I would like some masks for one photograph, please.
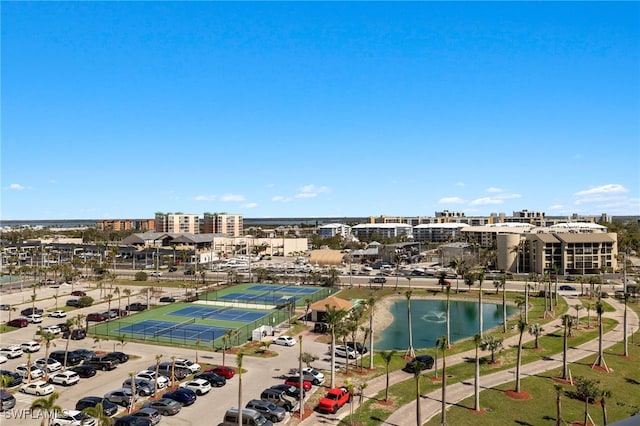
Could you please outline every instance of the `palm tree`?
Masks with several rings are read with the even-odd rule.
[[[313,303],[313,299],[309,298],[311,297],[307,297],[304,299],[305,309],[305,325],[307,322],[311,304]]]
[[[554,388],[556,392],[556,421],[555,426],[562,426],[563,423],[561,411],[561,398],[564,391],[564,389],[561,385],[557,384],[554,384]]]
[[[520,372],[522,353],[522,345],[523,335],[525,330],[527,326],[526,322],[520,320],[517,325],[519,332],[519,337],[517,353],[516,379],[515,392],[520,393]]]
[[[176,356],[174,355],[175,356],[171,356],[171,387],[173,388],[175,385],[175,378],[176,380],[175,373],[175,364]]]
[[[104,412],[103,403],[99,403],[92,407],[88,407],[82,410],[82,412],[96,419],[96,426],[110,426],[114,424],[114,419],[106,415]]]
[[[534,348],[539,350],[539,337],[541,336],[544,331],[543,327],[539,324],[535,323],[529,326],[529,334],[533,335],[535,338],[535,344]]]
[[[480,346],[482,350],[489,350],[491,353],[491,363],[495,363],[495,352],[501,349],[503,345],[503,338],[498,338],[492,335],[484,337],[481,341]]]
[[[449,262],[449,267],[453,268],[456,272],[456,294],[459,293],[459,278],[462,274],[464,268],[465,262],[463,259],[459,258],[454,258]]]
[[[572,320],[572,317],[568,314],[562,315],[564,329],[563,338],[563,360],[562,379],[567,379],[568,375],[568,364],[567,360],[568,342],[568,334],[569,324]]]
[[[480,269],[476,274],[477,278],[479,282],[478,303],[479,327],[479,333],[482,338],[483,335],[483,293],[482,286],[484,279],[485,272],[484,269]]]
[[[388,400],[389,392],[389,369],[390,363],[393,357],[394,357],[396,353],[395,349],[391,351],[384,351],[380,353],[381,356],[385,363],[386,373],[385,400],[386,403],[389,399]]]
[[[415,380],[415,387],[416,409],[416,422],[417,426],[422,426],[421,410],[420,399],[421,394],[420,389],[420,381],[421,373],[424,367],[421,362],[417,361],[414,366],[413,371],[414,376]]]
[[[405,357],[409,356],[411,357],[415,357],[415,351],[413,345],[412,323],[411,312],[411,303],[410,298],[411,300],[412,291],[410,290],[405,292],[405,294],[407,301],[407,307],[408,327],[409,345],[405,353]]]
[[[610,398],[611,396],[611,391],[607,390],[602,390],[600,394],[600,404],[602,408],[603,418],[603,425],[607,426],[608,422],[608,418],[606,408],[606,399]]]
[[[331,381],[330,386],[331,388],[335,387],[335,351],[336,333],[336,329],[342,320],[346,315],[346,311],[337,309],[337,307],[326,304],[325,306],[326,310],[325,314],[326,316],[326,320],[329,325],[331,329]]]
[[[448,348],[450,348],[450,303],[451,285],[447,283],[446,288],[446,292],[447,296],[446,301],[446,335],[448,344]]]
[[[55,346],[54,339],[55,341],[56,336],[55,334],[48,332],[44,332],[46,333],[41,333],[41,338],[44,342],[45,350],[45,355],[44,359],[47,360],[49,357],[50,348],[52,345]],[[46,368],[43,369],[45,374],[45,379],[47,379],[49,373],[48,368],[44,367]]]
[[[42,416],[41,426],[50,425],[53,419],[51,416],[53,412],[61,412],[62,408],[55,403],[60,396],[58,392],[54,392],[46,397],[37,398],[33,401],[30,406],[31,410],[39,410]]]
[[[159,366],[162,356],[161,354],[157,354],[155,357],[156,363],[155,372],[155,376],[153,377],[158,378],[159,376]],[[154,396],[157,395],[157,391],[158,381],[156,380],[154,380]]]
[[[369,345],[371,354],[369,358],[369,367],[372,371],[374,367],[373,362],[374,364],[374,323],[373,318],[375,307],[376,300],[374,297],[370,296],[367,301],[367,305],[369,310]]]
[[[447,340],[446,336],[442,336],[436,343],[438,349],[442,350],[443,365],[442,370],[442,401],[441,410],[441,426],[447,426],[446,415],[446,384],[447,380],[446,365],[446,358]]]
[[[242,412],[242,374],[243,360],[244,354],[241,350],[237,355],[238,380],[238,409],[241,414]],[[238,419],[238,426],[242,426],[242,422],[243,416],[239,414]],[[302,396],[302,388],[300,391]],[[301,402],[302,404],[302,399]]]
[[[200,339],[198,338],[195,342],[196,351],[195,354],[195,360],[197,364],[199,361],[199,356],[198,358],[199,353],[199,349],[202,343]]]
[[[579,326],[579,311],[584,308],[584,305],[580,304],[573,305],[576,312],[576,323],[575,325],[577,330]]]
[[[604,359],[603,350],[603,325],[602,316],[604,312],[604,303],[599,300],[596,304],[596,310],[598,317],[599,336],[598,339],[598,356],[594,364],[595,366],[596,364],[600,367],[604,367],[608,373],[608,368]]]
[[[76,322],[75,320],[70,318],[71,319],[67,319],[66,324],[68,328],[68,333],[65,345],[65,353],[64,358],[63,369],[66,369],[67,365],[67,360],[69,345],[72,335],[73,331],[76,327]]]
[[[585,305],[585,308],[587,312],[587,328],[590,328],[590,312],[595,306],[593,303],[589,302]]]
[[[507,318],[506,295],[506,277],[502,274],[499,280],[502,291],[502,301],[503,321],[503,333],[507,333]],[[526,290],[527,285],[525,282],[525,292]]]
[[[480,411],[480,390],[479,392],[480,384],[480,372],[479,351],[479,347],[482,342],[482,340],[479,334],[476,334],[473,339],[475,346],[475,369],[474,392],[474,411]]]
[[[114,295],[117,297],[118,301],[118,310],[120,316],[121,304],[121,300],[120,296],[121,292],[120,287],[116,286],[116,287],[114,290]]]
[[[623,298],[624,304],[623,327],[623,356],[628,356],[628,338],[627,336],[628,320],[627,306],[630,298],[630,293],[625,292]]]
[[[132,290],[128,288],[126,288],[123,290],[123,294],[127,297],[127,314],[130,314],[129,305],[130,307],[130,297],[132,293]]]

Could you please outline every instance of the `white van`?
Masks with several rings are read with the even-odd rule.
[[[253,409],[245,408],[242,411],[242,426],[273,426],[273,423],[265,418],[261,413]],[[224,426],[238,426],[238,408],[230,408],[225,414],[222,424]]]

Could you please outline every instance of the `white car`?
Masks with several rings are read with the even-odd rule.
[[[168,377],[160,375],[156,375],[155,371],[150,371],[144,370],[137,373],[136,377],[142,379],[146,380],[152,384],[155,381],[157,381],[157,386],[158,390],[164,389],[169,385],[170,381]]]
[[[153,277],[155,276],[156,277],[160,277],[164,274],[160,271],[153,271],[148,274]]]
[[[22,342],[20,346],[23,351],[29,353],[33,353],[39,351],[41,347],[40,343],[36,341],[29,341],[25,342]]]
[[[62,413],[58,412],[55,418],[52,422],[52,426],[96,426],[96,419],[80,411],[76,410],[63,410]]]
[[[324,374],[317,370],[309,367],[302,368],[304,379],[309,381],[316,386],[320,385],[324,382],[325,378]],[[299,377],[299,369],[295,368],[291,370],[292,375]]]
[[[175,367],[178,368],[183,368],[187,369],[192,373],[196,373],[200,371],[201,367],[200,365],[187,359],[186,359],[179,358],[175,359]]]
[[[0,364],[2,364],[8,361],[8,358],[6,356],[2,355],[0,355]]]
[[[32,364],[29,369],[26,364],[19,364],[15,369],[16,373],[17,373],[25,379],[30,369],[30,375],[31,379],[36,379],[44,377],[45,374],[43,370]]]
[[[51,312],[49,315],[49,317],[58,318],[65,318],[67,315],[66,311],[62,310],[58,310]]]
[[[208,380],[202,379],[193,379],[180,384],[179,387],[189,389],[195,392],[197,396],[203,395],[207,393],[211,390],[211,385]]]
[[[354,349],[347,346],[337,346],[335,349],[335,356],[352,359],[356,359],[358,354]]]
[[[44,320],[43,319],[42,315],[38,314],[32,314],[25,317],[29,323],[40,323]]]
[[[52,358],[38,358],[34,363],[35,366],[50,373],[51,372],[58,371],[62,369],[62,364],[58,361]]]
[[[293,346],[297,343],[296,339],[290,336],[283,335],[276,338],[271,342],[274,344],[286,346]]]
[[[51,383],[58,384],[66,386],[70,386],[78,383],[80,378],[78,373],[70,370],[58,372],[49,377],[49,382]]]
[[[21,387],[20,391],[24,393],[40,396],[44,396],[53,393],[55,389],[53,385],[44,381],[36,381],[31,383],[26,384]]]
[[[17,358],[23,355],[23,351],[21,347],[16,345],[10,345],[12,346],[5,347],[1,349],[0,350],[0,355],[5,355],[8,359],[12,359]]]
[[[41,334],[46,333],[50,333],[56,335],[61,333],[62,331],[60,326],[56,325],[52,325],[42,328],[41,333]]]

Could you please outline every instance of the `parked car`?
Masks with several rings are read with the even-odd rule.
[[[13,394],[12,394],[4,389],[0,389],[0,411],[5,411],[10,410],[15,407],[16,403],[16,399]]]
[[[152,424],[150,420],[135,415],[135,413],[133,414],[127,415],[120,417],[115,420],[114,426],[149,426]]]
[[[84,360],[84,365],[89,365],[95,368],[103,371],[107,371],[114,370],[119,364],[118,360],[106,358],[103,354],[102,356],[95,356],[88,360]]]
[[[15,318],[7,322],[7,325],[11,327],[22,328],[26,327],[29,325],[29,321],[25,318]]]
[[[108,312],[111,312],[115,314],[115,317],[123,317],[128,315],[128,312],[124,309],[113,308]]]
[[[63,318],[67,316],[67,315],[66,311],[62,310],[55,310],[49,314],[49,317],[58,318]]]
[[[81,348],[80,349],[76,349],[72,351],[71,352],[80,356],[83,360],[87,360],[92,358],[97,355],[96,354],[95,352],[87,349]]]
[[[0,355],[0,364],[3,364],[7,362],[8,360],[8,358],[4,355]]]
[[[186,275],[195,275],[195,271],[191,269],[187,270],[185,270],[183,274]]]
[[[40,334],[49,333],[56,335],[62,333],[60,326],[56,325],[51,325],[42,328]]]
[[[71,371],[75,372],[82,378],[90,378],[96,375],[96,370],[94,367],[86,365],[78,365],[69,369],[69,371]]]
[[[291,411],[297,407],[299,402],[293,398],[288,396],[283,390],[276,389],[270,388],[266,388],[260,395],[260,399],[271,402],[283,408],[287,411]]]
[[[309,367],[302,368],[303,375],[303,379],[312,382],[313,385],[320,385],[324,382],[325,378],[324,374],[313,368]],[[293,368],[290,373],[294,376],[299,377],[299,373],[298,369]]]
[[[357,342],[349,341],[346,345],[352,349],[354,349],[357,353],[361,354],[365,354],[368,352],[368,348],[361,343]]]
[[[52,351],[49,355],[49,357],[54,359],[64,366],[66,361],[66,366],[74,366],[80,364],[83,360],[79,355],[71,351],[68,352],[63,350]]]
[[[65,302],[66,306],[71,307],[78,307],[79,305],[79,300],[77,299],[70,299]]]
[[[179,388],[173,391],[166,392],[163,394],[163,398],[173,399],[180,403],[181,405],[186,406],[192,405],[196,401],[197,397],[196,393],[191,390],[183,388]]]
[[[314,329],[312,330],[316,333],[327,333],[329,330],[329,326],[327,323],[321,322],[317,322],[314,325]]]
[[[46,358],[39,358],[35,360],[34,365],[43,370],[50,373],[53,372],[58,371],[62,369],[62,364],[56,360],[50,357]]]
[[[273,344],[285,346],[293,346],[297,343],[296,339],[290,336],[284,335],[282,336],[276,337],[272,342]]]
[[[81,411],[87,408],[94,407],[98,404],[102,404],[103,410],[103,414],[110,417],[116,414],[118,410],[118,406],[117,405],[102,397],[94,396],[86,396],[77,401],[75,409]]]
[[[77,410],[63,410],[62,412],[58,412],[52,422],[52,426],[96,426],[96,419],[81,411]]]
[[[105,321],[109,318],[103,313],[99,312],[95,312],[93,313],[89,313],[86,318],[86,321],[99,322]]]
[[[0,304],[0,311],[10,311],[11,309],[11,305],[7,304]]]
[[[561,290],[568,291],[574,291],[577,289],[573,286],[569,285],[562,285],[558,288]]]
[[[207,372],[211,372],[223,377],[228,380],[228,379],[233,378],[235,374],[235,370],[229,367],[225,366],[215,366],[204,371]]]
[[[295,376],[291,376],[286,378],[285,379],[284,384],[298,388],[300,387],[300,378]],[[312,382],[311,382],[307,380],[303,380],[302,382],[302,386],[304,391],[310,391],[312,387]]]
[[[196,373],[200,371],[201,367],[199,364],[187,359],[180,358],[176,358],[174,362],[175,362],[175,367],[178,368],[184,368],[188,370],[192,373]]]
[[[170,267],[168,270],[168,272],[176,272],[177,270],[177,268],[175,267]]]
[[[263,400],[257,399],[251,399],[246,403],[246,408],[253,409],[259,412],[268,419],[274,422],[279,422],[285,419],[286,413],[285,409],[271,402]]]
[[[127,306],[126,309],[129,311],[143,311],[147,309],[148,309],[148,305],[142,303],[136,302]]]
[[[153,396],[155,393],[155,388],[153,382],[140,378],[134,377],[133,380],[130,378],[125,379],[122,384],[122,387],[128,388],[132,388],[132,383],[135,382],[135,390],[138,395],[143,396]]]
[[[168,398],[162,398],[159,399],[146,401],[141,408],[154,408],[164,416],[171,416],[179,413],[182,408],[182,404],[175,400]]]
[[[81,340],[85,338],[86,338],[87,334],[85,329],[79,328],[78,329],[74,329],[71,331],[65,331],[62,336],[63,339],[77,340]]]
[[[159,411],[153,408],[142,408],[132,413],[132,417],[133,416],[148,420],[150,425],[155,425],[159,423],[162,417]]]
[[[24,309],[21,311],[21,315],[26,317],[30,315],[35,314],[42,315],[44,311],[40,308],[29,307],[29,308]]]
[[[124,407],[128,407],[131,403],[136,401],[138,399],[138,395],[134,396],[131,388],[119,388],[105,393],[104,398],[115,404],[120,405]]]
[[[35,382],[28,383],[23,385],[20,390],[23,393],[39,396],[45,396],[53,393],[55,389],[54,386],[47,382],[43,381],[33,381]]]
[[[179,387],[181,388],[188,389],[194,392],[198,396],[204,395],[208,393],[211,389],[211,385],[208,380],[202,379],[193,379],[180,383]]]
[[[172,303],[176,301],[177,300],[173,297],[169,296],[164,296],[159,299],[159,302],[164,303]]]
[[[6,370],[0,370],[0,376],[6,376],[7,378],[8,384],[7,382],[6,388],[12,388],[19,385],[23,383],[23,378],[21,375],[14,371]]]
[[[29,323],[33,323],[34,324],[38,323],[42,323],[43,319],[43,318],[41,314],[30,314],[32,315],[28,315],[25,317]]]
[[[283,384],[277,384],[270,387],[273,389],[280,390],[285,392],[287,396],[291,397],[297,400],[301,400],[300,390],[299,388],[282,383]],[[306,390],[305,392],[303,388],[302,393],[302,398],[304,398],[306,394]]]
[[[126,363],[129,359],[129,356],[125,353],[117,351],[113,351],[115,352],[110,352],[105,355],[104,354],[104,359],[113,359],[117,360],[120,364]]]
[[[335,347],[335,356],[340,357],[352,359],[356,359],[358,355],[356,351],[352,348],[351,348],[347,346],[341,345]]]
[[[335,414],[339,409],[352,399],[352,395],[350,393],[347,388],[341,387],[337,387],[329,390],[324,397],[320,399],[317,407],[318,411],[331,413]]]
[[[49,377],[49,382],[53,384],[58,384],[68,386],[74,385],[78,383],[80,378],[79,374],[75,372],[70,370],[58,372]]]
[[[170,381],[166,376],[158,375],[153,371],[144,370],[137,373],[135,377],[146,380],[152,384],[157,380],[157,386],[158,390],[164,389],[169,385]]]
[[[118,317],[118,314],[115,312],[111,310],[110,310],[103,312],[107,319],[114,319]]]
[[[36,341],[28,341],[20,344],[20,348],[26,353],[34,353],[39,351],[41,347],[40,343]]]
[[[29,374],[31,379],[37,379],[41,378],[45,376],[45,372],[41,369],[35,365],[27,366],[27,364],[20,364],[15,367],[15,372],[24,378],[28,378]]]
[[[172,368],[172,362],[161,362],[158,366],[157,370],[159,374],[167,377],[171,379],[172,373],[174,379],[179,381],[184,379],[191,373],[188,369],[176,367]],[[152,371],[156,371],[156,364],[148,366],[147,370]]]
[[[79,290],[75,290],[71,292],[72,297],[73,296],[77,296],[82,297],[87,295],[86,292]]]
[[[225,378],[214,373],[208,372],[198,373],[198,374],[194,375],[194,379],[203,379],[208,381],[212,387],[222,387],[227,383]]]
[[[5,355],[8,359],[12,359],[20,357],[23,355],[23,351],[21,347],[17,345],[12,345],[10,346],[4,347],[0,349],[0,355]]]
[[[433,367],[435,360],[429,355],[420,355],[415,357],[407,363],[403,369],[404,371],[412,373],[415,372],[417,366],[419,366],[421,370],[434,368]]]

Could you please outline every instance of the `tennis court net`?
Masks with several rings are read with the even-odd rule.
[[[191,319],[185,321],[165,328],[157,330],[153,332],[153,336],[156,337],[162,334],[170,333],[171,331],[185,326],[189,324],[195,323],[195,318],[191,318]]]
[[[201,315],[201,319],[203,319],[211,317],[222,313],[231,309],[231,307],[225,307],[219,309],[213,310],[209,312],[207,312]]]

